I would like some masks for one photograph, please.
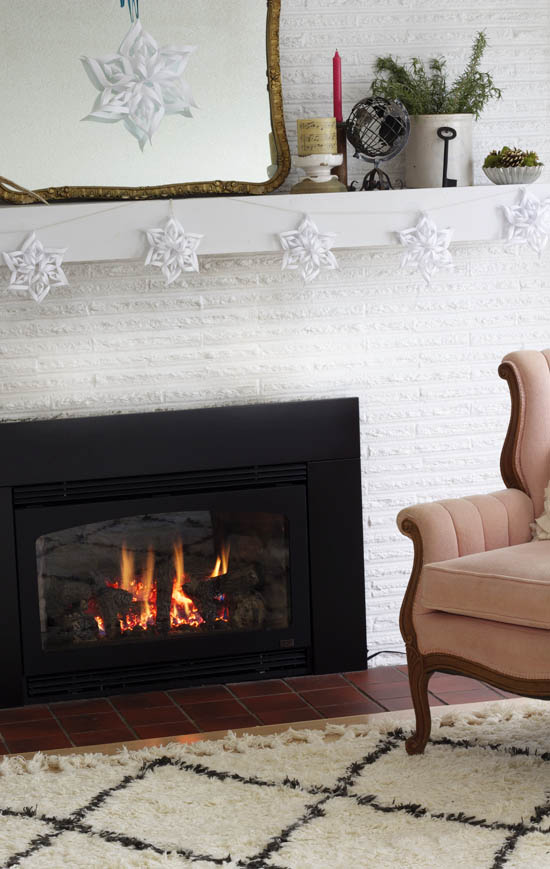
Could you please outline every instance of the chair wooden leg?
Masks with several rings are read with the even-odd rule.
[[[422,658],[416,651],[408,650],[408,667],[410,687],[416,719],[416,728],[414,733],[405,743],[407,753],[411,755],[423,753],[431,732],[431,715],[428,697],[428,683],[430,674],[424,670]]]

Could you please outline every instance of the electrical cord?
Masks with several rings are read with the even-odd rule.
[[[367,662],[373,658],[381,654],[387,654],[406,655],[406,652],[394,650],[381,650],[367,656]]]

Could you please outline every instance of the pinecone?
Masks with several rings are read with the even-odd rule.
[[[504,167],[511,167],[522,166],[524,162],[524,154],[522,150],[518,148],[513,148],[501,154],[501,165]]]

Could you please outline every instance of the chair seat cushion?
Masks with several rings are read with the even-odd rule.
[[[472,617],[550,630],[550,540],[540,540],[425,565],[422,572],[421,603],[425,608]]]

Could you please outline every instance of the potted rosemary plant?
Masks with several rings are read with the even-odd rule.
[[[485,32],[481,30],[476,36],[466,68],[450,85],[447,80],[446,58],[431,58],[426,66],[419,58],[414,58],[406,65],[390,56],[378,57],[375,63],[376,76],[371,87],[373,95],[402,101],[411,116],[411,132],[405,153],[406,167],[406,185],[413,188],[442,186],[444,142],[437,131],[446,126],[456,131],[456,137],[449,143],[447,176],[455,180],[458,186],[473,185],[472,122],[479,117],[488,102],[492,99],[501,97],[501,90],[495,86],[491,73],[480,71],[480,65],[487,43]]]

